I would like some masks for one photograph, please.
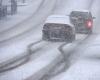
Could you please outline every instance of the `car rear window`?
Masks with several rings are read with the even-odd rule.
[[[72,27],[66,24],[62,24],[58,23],[60,24],[50,23],[48,23],[44,25],[44,29],[67,29]]]

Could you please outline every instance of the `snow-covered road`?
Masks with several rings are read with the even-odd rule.
[[[73,0],[59,0],[59,3],[61,4],[58,5],[53,13],[56,14],[60,14],[69,15],[72,10],[89,10],[91,5],[90,5],[92,1],[93,0],[87,0],[89,1],[85,0],[77,0],[79,1]]]
[[[91,11],[96,18],[94,26],[94,34],[89,37],[86,41],[82,42],[83,43],[79,45],[76,49],[71,56],[70,63],[73,65],[68,69],[67,69],[59,75],[58,75],[50,80],[100,80],[100,75],[99,77],[100,71],[100,64],[99,66],[100,61],[99,60],[100,56],[99,51],[100,53],[99,49],[100,51],[100,40],[99,29],[100,31],[99,25],[100,25],[99,21],[100,13],[99,15],[100,8],[98,7],[100,2],[99,0],[93,0],[93,3],[90,10],[91,10]],[[65,50],[66,53],[67,51],[66,49],[68,48],[63,49]]]
[[[63,43],[52,43],[51,45],[51,42],[47,43],[49,42],[44,42],[44,41],[40,43],[35,46],[35,48],[33,45],[32,49],[35,50],[38,48],[37,52],[36,50],[37,53],[35,54],[33,53],[32,57],[31,55],[31,60],[27,63],[15,69],[8,72],[7,72],[0,74],[0,80],[12,80],[10,79],[17,80],[21,80],[26,79],[31,76],[32,76],[31,78],[35,80],[39,80],[42,76],[43,75],[46,73],[46,69],[48,72],[48,68],[51,68],[51,63],[55,61],[56,61],[56,57],[59,55],[57,54],[61,55],[57,48],[58,46],[62,44]],[[46,46],[47,45],[49,46]],[[59,59],[60,61],[60,58]]]
[[[71,5],[71,9],[70,9],[69,5],[68,6],[66,5],[66,7],[68,7],[68,8],[64,8],[64,7],[62,8],[61,10],[58,11],[57,9],[58,13],[56,13],[56,14],[62,14],[63,13],[63,14],[67,14],[67,12],[64,10],[67,9],[68,13],[71,11],[77,8],[79,9],[79,5],[78,5],[79,3],[76,3],[74,2],[74,4],[75,6],[72,7]],[[89,6],[93,6],[89,4],[91,3],[91,0],[89,2],[87,0],[83,1],[84,4],[81,4],[80,9],[89,9]],[[76,39],[81,40],[82,37],[79,37]],[[81,3],[81,0],[79,2]],[[85,39],[85,37],[82,38]],[[30,78],[30,80],[33,78]],[[72,2],[69,1],[70,3]],[[53,11],[56,12],[56,11]],[[66,2],[67,3],[67,1]],[[65,2],[64,2],[65,3]],[[69,4],[69,3],[68,4]],[[91,7],[90,7],[91,8]],[[63,9],[63,10],[62,9]],[[62,10],[62,11],[61,11]],[[55,13],[54,13],[55,14]],[[59,78],[58,78],[59,79]]]
[[[24,52],[29,44],[36,41],[41,39],[41,32],[44,21],[48,15],[53,14],[60,14],[69,15],[69,11],[70,12],[73,10],[87,9],[91,10],[96,17],[100,16],[98,11],[99,9],[97,5],[99,0],[76,0],[78,1],[72,0],[59,0],[58,3],[54,0],[48,1],[50,0],[45,0],[43,5],[41,6],[39,11],[34,16],[31,20],[28,21],[29,24],[23,24],[26,26],[22,26],[21,24],[23,30],[27,30],[30,26],[31,27],[34,29],[25,32],[24,35],[20,35],[20,37],[16,37],[7,41],[8,42],[1,43],[0,52],[3,53],[1,59],[0,57],[0,62],[5,61],[14,57]],[[35,54],[32,57],[31,55],[31,60],[27,63],[26,64],[19,67],[11,71],[0,74],[0,80],[9,80],[13,79],[14,80],[21,80],[25,79],[30,80],[37,80],[41,78],[44,75],[50,71],[47,69],[52,69],[53,65],[57,63],[55,59],[57,58],[58,62],[59,61],[62,56],[60,55],[62,54],[58,51],[58,47],[62,45],[64,43],[59,42],[59,43],[48,42],[44,42],[39,45],[38,44],[39,50],[36,50]],[[73,80],[73,77],[71,79],[70,73],[73,73],[74,76],[73,70],[73,66],[72,66],[68,73],[66,72],[62,74],[59,76],[52,78],[52,80],[59,80],[59,79],[63,80],[68,79]],[[98,25],[96,25],[100,22],[98,22],[99,18],[98,17],[95,21],[95,33],[98,29]],[[80,41],[85,38],[86,34],[85,36],[80,35],[82,36],[78,36],[76,41],[77,43],[77,40]],[[15,31],[14,34],[8,31],[9,34],[12,35],[10,34],[16,35],[17,31],[23,33],[20,29],[17,29],[15,34]],[[80,62],[75,65],[78,65],[84,62],[78,61]],[[78,78],[76,75],[76,80],[78,80]],[[65,76],[67,76],[66,74],[68,74],[68,78]],[[85,42],[87,42],[91,39],[90,37],[90,39]],[[96,12],[93,10],[96,9]],[[36,46],[35,49],[37,49]],[[81,52],[82,51],[78,52],[81,53]],[[93,1],[93,5],[92,3]],[[93,36],[92,38],[94,38]],[[4,39],[3,37],[2,39]],[[77,49],[76,51],[78,51]],[[94,35],[95,37],[95,34]],[[77,66],[76,67],[77,69]]]
[[[28,27],[29,27],[30,30],[30,28],[31,27],[27,26],[26,27],[24,23],[30,23],[27,21],[31,19],[29,18],[32,18],[33,15],[37,13],[36,12],[39,10],[40,6],[44,3],[43,2],[42,0],[38,0],[37,2],[32,1],[32,3],[27,3],[27,5],[23,7],[18,7],[18,11],[16,15],[10,16],[12,15],[7,16],[7,18],[3,20],[0,21],[0,26],[1,24],[0,29],[0,35],[1,39],[0,37],[0,43],[2,43],[6,41],[7,41],[13,37],[15,37],[23,33],[25,30],[26,29],[27,31]],[[27,27],[25,29],[24,29],[22,28]],[[29,10],[30,9],[32,10]]]
[[[29,44],[36,41],[41,39],[42,26],[43,22],[46,18],[51,12],[55,5],[55,2],[57,1],[53,0],[52,0],[50,4],[48,0],[45,0],[43,3],[43,4],[39,10],[38,10],[37,14],[34,15],[30,21],[29,19],[29,24],[25,25],[22,25],[21,28],[27,30],[24,34],[23,36],[23,34],[19,36],[14,37],[13,39],[7,40],[7,42],[5,41],[4,43],[0,43],[0,51],[2,54],[1,58],[0,59],[0,63],[3,61],[5,61],[15,56],[23,53],[23,51],[24,53],[26,49]],[[17,26],[19,27],[18,30],[16,30],[12,32],[9,33],[9,31],[6,38],[9,37],[9,34],[12,35],[16,34],[17,32],[17,31],[22,33],[23,31],[19,28],[21,27]],[[34,27],[30,29],[29,28],[29,27]],[[4,37],[6,36],[2,36]],[[5,38],[1,38],[3,39]],[[45,7],[46,6],[48,7]],[[11,49],[13,50],[10,50]]]

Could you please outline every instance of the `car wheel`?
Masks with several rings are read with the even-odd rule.
[[[69,39],[68,37],[68,42],[73,42],[75,39],[75,35],[70,35]]]
[[[91,29],[87,31],[86,34],[92,34],[93,33],[92,29]]]
[[[94,32],[91,30],[89,30],[88,34],[92,34]]]
[[[48,32],[43,32],[42,38],[43,40],[47,40],[48,42],[49,38]]]

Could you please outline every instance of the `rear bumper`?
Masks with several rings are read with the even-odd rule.
[[[88,29],[88,28],[83,27],[79,26],[81,27],[75,27],[76,33],[84,33],[82,34],[86,33],[85,34],[92,32],[92,28]]]

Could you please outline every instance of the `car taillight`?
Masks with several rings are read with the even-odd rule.
[[[91,20],[87,20],[86,23],[87,28],[92,28],[93,25],[93,21]]]

